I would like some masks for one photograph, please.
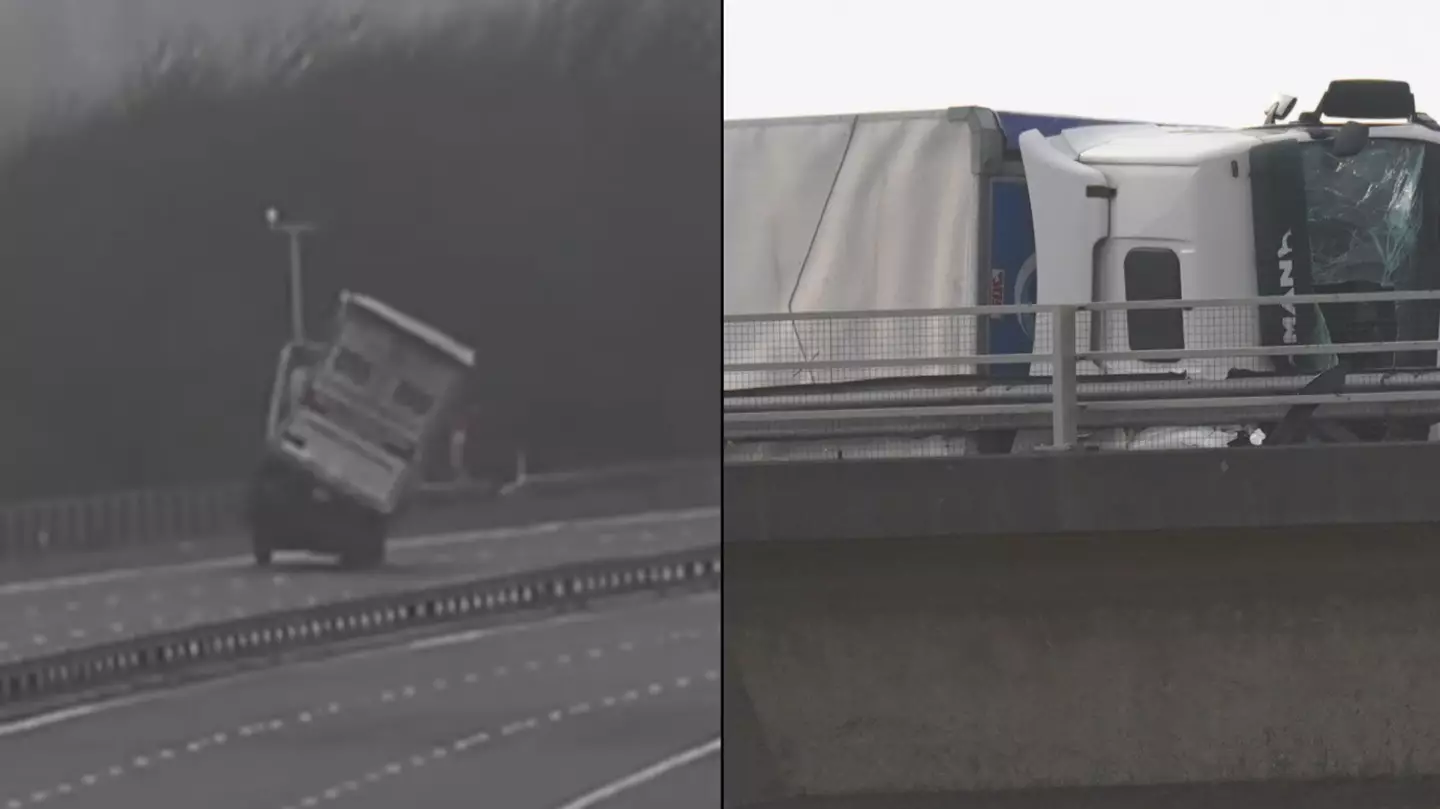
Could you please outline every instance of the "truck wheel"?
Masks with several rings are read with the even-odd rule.
[[[261,509],[253,522],[250,532],[252,554],[256,565],[262,567],[267,567],[272,563],[275,544],[275,528],[276,518],[270,509]]]
[[[359,569],[369,569],[383,566],[386,560],[387,520],[379,514],[365,513],[356,523],[355,535],[352,540],[353,544],[342,554],[341,561],[344,566]]]
[[[261,509],[251,527],[250,532],[252,554],[256,565],[262,567],[268,566],[272,563],[274,550],[277,545],[277,529],[281,524],[272,507]]]
[[[278,544],[277,540],[282,538],[279,532],[290,530],[287,510],[283,504],[283,485],[282,470],[272,462],[267,461],[254,475],[250,483],[245,510],[245,516],[250,532],[252,555],[257,566],[266,567],[272,563],[274,550]]]
[[[383,537],[366,548],[362,556],[361,563],[362,567],[369,568],[376,568],[383,567],[386,562],[386,550]]]
[[[385,551],[383,543],[377,546],[368,544],[348,549],[341,555],[341,564],[345,567],[355,569],[371,569],[383,566],[385,559]]]

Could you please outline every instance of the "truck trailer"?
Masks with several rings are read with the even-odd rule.
[[[770,303],[773,312],[798,312],[817,296],[804,288],[829,272],[842,277],[821,289],[861,290],[827,311],[914,310],[1024,301],[1032,281],[1035,304],[1083,304],[1144,300],[1210,300],[1336,292],[1429,292],[1440,282],[1440,230],[1423,215],[1440,205],[1440,127],[1418,110],[1404,82],[1336,81],[1315,110],[1285,123],[1296,102],[1286,96],[1257,127],[1235,128],[1092,122],[1004,127],[1005,114],[974,107],[899,116],[911,127],[924,120],[956,147],[932,172],[900,136],[888,139],[891,173],[912,178],[921,193],[907,193],[883,173],[857,166],[851,189],[837,170],[833,193],[851,213],[847,230],[826,232],[826,222],[792,240],[771,264],[803,268],[788,300]],[[1344,303],[1241,307],[1210,318],[1198,309],[1080,311],[1076,326],[1079,345],[1097,351],[1197,349],[1435,340],[1440,322],[1434,300],[1412,300],[1381,304]],[[1375,355],[1243,356],[1177,360],[1081,362],[1076,372],[1089,381],[1124,380],[1134,392],[1148,384],[1213,392],[1246,377],[1293,377],[1301,384],[1326,370],[1350,373],[1350,386],[1395,384],[1399,368],[1405,385],[1440,387],[1434,350]],[[774,334],[745,335],[754,324],[726,324],[726,362],[777,362],[882,355],[889,357],[1049,352],[1049,326],[1018,315],[985,318],[989,327],[938,333],[934,339],[887,346],[884,319],[856,320],[863,325],[833,325],[824,341],[787,345]],[[726,373],[726,402],[753,401],[776,389],[844,392],[862,386],[917,387],[916,376],[945,377],[955,402],[983,389],[986,402],[999,402],[1006,388],[1048,383],[1048,363],[807,372],[804,378]],[[731,299],[732,278],[752,284],[760,254],[749,242],[766,240],[761,221],[782,233],[785,219],[756,213],[733,229],[727,184],[727,314],[742,311]],[[1369,425],[1362,436],[1423,438],[1433,417]],[[912,251],[918,262],[891,261],[890,243]],[[847,265],[824,250],[869,257]],[[1225,422],[1216,428],[1248,433],[1258,426]],[[876,295],[899,284],[909,296]],[[727,175],[744,176],[746,169],[727,165]],[[903,194],[900,208],[892,209],[890,197]]]
[[[307,368],[293,368],[282,361],[286,387],[294,386],[295,397],[288,407],[272,409],[278,416],[268,436],[262,461],[252,480],[247,511],[255,563],[268,566],[275,551],[296,550],[333,554],[351,567],[383,564],[389,520],[399,511],[420,470],[426,450],[435,444],[436,431],[444,428],[473,364],[473,351],[442,332],[371,297],[343,291],[332,338],[317,350],[318,360]]]
[[[1118,123],[1092,118],[995,111],[975,106],[942,110],[726,121],[724,127],[724,315],[919,309],[1035,302],[1035,246],[1029,199],[1017,136],[1028,130],[1055,135],[1068,128]],[[906,353],[1028,353],[1033,340],[1033,322],[1014,315],[989,319],[986,330],[948,335],[937,343],[891,348]],[[785,340],[727,325],[727,358],[749,362],[777,362],[817,356],[824,346],[803,346],[799,334]],[[726,375],[726,391],[782,385],[850,381],[869,375],[832,371],[799,379],[770,373]],[[880,338],[861,324],[847,324],[838,344],[872,344]],[[1001,366],[999,373],[1024,374],[1023,366]],[[920,368],[919,373],[954,372]]]

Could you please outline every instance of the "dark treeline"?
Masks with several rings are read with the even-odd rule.
[[[302,62],[292,58],[260,74],[191,58],[141,72],[112,104],[20,145],[0,166],[0,313],[5,325],[0,415],[3,494],[9,498],[236,479],[256,460],[275,353],[287,334],[286,242],[267,229],[262,213],[271,204],[324,227],[306,247],[307,314],[312,332],[324,326],[341,287],[373,294],[449,330],[478,350],[472,398],[481,415],[471,438],[506,456],[523,443],[536,469],[704,454],[714,440],[719,299],[720,3],[715,0],[569,0],[548,6],[517,0],[514,7],[405,33],[318,36]]]

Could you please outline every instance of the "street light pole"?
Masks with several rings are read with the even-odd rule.
[[[301,241],[304,234],[313,230],[313,226],[302,224],[289,224],[278,227],[287,234],[289,241],[290,264],[289,269],[291,321],[292,338],[297,345],[303,345],[306,340],[304,314],[303,264]]]
[[[302,239],[304,235],[317,229],[314,224],[302,222],[283,222],[277,209],[271,207],[266,214],[267,221],[272,231],[286,234],[289,241],[289,295],[292,341],[298,346],[305,344],[304,305]]]

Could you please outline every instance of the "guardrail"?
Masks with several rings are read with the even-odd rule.
[[[639,593],[692,589],[719,589],[721,576],[721,547],[717,546],[638,558],[583,563],[403,593],[383,595],[215,623],[78,649],[0,666],[0,710],[14,710],[33,703],[131,685],[149,678],[174,676],[196,668],[258,660],[325,645],[518,612],[579,609],[596,599]]]
[[[137,548],[184,541],[197,543],[230,540],[243,534],[239,519],[245,486],[236,484],[125,491],[91,497],[49,499],[0,505],[0,560],[14,560],[80,552]],[[526,475],[519,485],[503,488],[494,484],[465,482],[428,484],[415,493],[399,529],[448,530],[457,519],[465,527],[481,528],[534,519],[561,519],[589,515],[605,498],[624,497],[633,490],[663,489],[656,497],[668,504],[666,491],[682,487],[709,470],[715,477],[714,489],[718,493],[718,461],[677,461]],[[484,508],[484,513],[473,513],[476,504]],[[686,506],[684,496],[671,497]],[[564,513],[548,513],[558,505]]]
[[[1247,425],[1281,421],[1296,405],[1314,405],[1320,419],[1410,419],[1424,425],[1440,421],[1440,342],[1435,315],[1440,309],[1440,292],[1389,292],[1199,300],[1131,301],[1072,305],[988,306],[949,309],[727,316],[724,323],[725,435],[728,443],[847,438],[901,438],[1003,430],[1048,431],[1051,450],[1077,447],[1088,430]],[[1031,353],[987,353],[989,324],[1016,318],[1035,335]],[[1357,339],[1355,334],[1329,334],[1360,307],[1391,312],[1366,322],[1390,327],[1396,333]],[[1261,344],[1268,323],[1278,330],[1280,345]]]

